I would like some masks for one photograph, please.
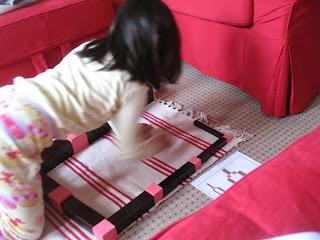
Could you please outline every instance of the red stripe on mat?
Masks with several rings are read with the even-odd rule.
[[[144,164],[163,175],[168,176],[172,174],[176,169],[168,164],[154,157],[151,157],[147,159],[142,161]],[[199,145],[195,144],[195,143],[194,139],[190,139],[190,136],[196,138],[198,137],[196,137],[189,134],[186,134],[187,136],[179,134],[176,130],[180,130],[185,133],[184,131],[176,127],[173,128],[175,129],[169,129],[171,130],[170,134],[171,134],[190,143],[195,146],[203,150]],[[118,147],[117,141],[113,135],[108,134],[102,137],[108,140],[113,144]],[[156,122],[155,123],[151,117],[151,119],[147,117],[144,114],[144,118],[155,125],[156,125],[165,130],[169,130],[165,124],[159,125],[156,120]],[[213,156],[219,159],[225,155],[226,154],[220,153],[222,152],[218,152]],[[192,179],[191,177],[190,177],[180,184],[184,186],[189,183]],[[204,141],[198,138],[198,139],[204,142],[206,141]],[[165,121],[160,119],[160,120],[165,122]],[[168,124],[169,125],[173,126],[174,125]]]
[[[142,162],[149,167],[163,175],[168,176],[172,174],[172,173],[177,169],[173,167],[158,159],[154,157],[151,157],[143,161]],[[117,140],[116,140],[114,135],[110,135],[110,134],[106,136],[103,137],[108,140],[113,144],[118,147]],[[191,176],[190,178],[189,176],[184,182],[180,183],[184,186],[192,180]],[[220,154],[223,156],[219,156],[216,154],[212,156],[214,156],[219,159],[225,155],[221,153],[218,154]],[[153,159],[158,162],[163,164],[165,166],[162,166],[159,164],[151,160]],[[168,170],[170,169],[174,170],[172,171]],[[169,173],[169,175],[166,173],[167,172]],[[163,167],[166,166],[167,168]],[[165,170],[166,172],[164,172]],[[152,164],[154,165],[151,165]]]
[[[58,227],[52,219],[51,219],[47,213],[45,213],[46,220],[48,220],[53,227],[58,231],[59,231],[60,234],[64,237],[66,238],[64,239],[71,240],[71,238],[70,238],[64,233],[65,232],[61,230],[59,226]]]
[[[121,190],[110,183],[108,182],[103,178],[97,174],[82,162],[76,158],[75,157],[71,157],[72,159],[78,163],[85,169],[102,182],[104,183],[111,188],[120,194],[124,197],[131,201],[133,198],[131,197],[127,194]],[[116,196],[118,200],[123,202],[125,205],[126,203]]]
[[[151,159],[147,159],[145,160],[141,160],[141,162],[149,167],[163,175],[168,176],[172,173],[168,170],[169,169],[163,167],[158,164],[153,163],[153,162],[149,160]],[[118,147],[118,145],[116,141],[117,140],[113,138],[115,137],[110,135],[108,136],[104,136],[104,138],[108,140],[113,144]],[[166,173],[167,172],[171,173],[170,174]],[[165,170],[166,172],[164,172]]]
[[[171,169],[171,173],[172,173],[177,170],[177,169],[171,166],[166,163],[155,157],[153,157],[151,158],[158,162],[163,164],[164,165],[165,165],[169,168]],[[181,183],[181,185],[185,186],[187,184],[187,180],[190,179],[191,181],[191,177],[188,177],[186,180]]]
[[[108,134],[102,137],[106,139],[107,139],[111,142],[116,146],[119,147],[117,143],[114,135],[112,134]],[[221,158],[228,152],[223,149],[221,149],[214,155],[213,156],[219,159]],[[190,138],[190,143],[187,139],[178,137],[182,135],[172,133],[172,132],[168,132],[176,137],[182,139],[188,142],[202,150],[205,150],[206,148],[204,149],[197,145],[192,143],[192,141]],[[164,127],[159,127],[165,130],[167,129],[166,126],[162,126]],[[157,124],[151,121],[148,122],[150,122],[157,126],[158,126]],[[176,132],[173,128],[172,130],[174,132]],[[220,154],[221,154],[221,156],[217,155]]]
[[[169,176],[171,174],[166,173],[159,169],[155,167],[146,161],[144,160],[140,162],[142,162],[143,163],[156,171],[166,176]]]
[[[170,130],[175,132],[177,134],[173,134],[176,136],[184,140],[187,140],[184,138],[178,136],[183,136],[190,140],[190,141],[194,141],[194,143],[197,143],[205,147],[205,148],[198,146],[200,145],[193,144],[193,145],[203,150],[211,145],[210,143],[204,140],[192,135],[185,131],[171,124],[164,120],[159,118],[152,114],[147,112],[144,112],[142,116],[144,118],[155,125],[156,125],[165,130],[166,129],[170,129]],[[226,153],[226,151],[222,149],[221,149],[217,152],[223,152],[220,154]],[[150,118],[154,120],[150,121]],[[147,117],[145,116],[148,115]],[[160,125],[161,123],[161,127]],[[192,143],[188,141],[190,143]]]
[[[46,209],[45,209],[47,213],[46,215],[50,214],[50,217],[54,218],[57,223],[61,225],[59,226],[55,225],[52,220],[52,222],[54,227],[61,233],[69,239],[72,239],[68,237],[67,237],[65,233],[61,228],[61,227],[65,228],[67,232],[71,234],[71,235],[77,239],[81,240],[76,234],[76,233],[69,228],[64,222],[64,221],[59,218],[54,211],[53,211],[46,207]]]
[[[164,123],[171,128],[176,130],[177,132],[181,132],[181,134],[183,134],[191,139],[192,139],[200,144],[201,144],[206,147],[207,147],[211,144],[210,143],[191,134],[182,129],[179,128],[174,125],[173,125],[166,121],[148,112],[144,112],[143,114],[145,114],[154,119],[160,121]]]
[[[98,183],[96,182],[87,174],[80,168],[76,165],[66,161],[63,163],[68,167],[75,173],[85,181],[97,191],[116,205],[121,208],[122,207],[126,204],[122,204],[113,199],[111,196],[107,195],[108,191],[106,191],[107,193],[104,192],[105,189]],[[101,187],[102,189],[102,190],[100,189]],[[73,166],[70,165],[72,164]],[[75,169],[76,168],[78,169]],[[87,177],[84,177],[85,176]]]
[[[163,170],[169,173],[169,174],[173,174],[171,173],[175,172],[170,169],[162,165],[158,162],[154,160],[153,160],[150,158],[148,158],[147,161],[153,164]]]
[[[66,217],[66,216],[59,213],[60,212],[55,212],[57,216],[61,218],[65,221],[77,232],[84,238],[88,240],[92,239],[90,238],[92,237],[90,237],[81,229],[75,224],[72,222],[70,218]],[[54,211],[52,210],[47,207],[45,208],[50,210],[48,211]]]
[[[193,140],[191,140],[187,137],[178,133],[173,129],[168,128],[162,124],[155,121],[151,118],[148,118],[150,117],[144,115],[143,118],[167,132],[168,132],[173,135],[197,147],[202,150],[204,150],[207,148],[200,145],[196,142]]]
[[[223,149],[219,150],[224,154],[228,153],[227,152],[227,151]]]
[[[113,137],[110,136],[112,135],[106,135],[102,137],[108,140],[117,147],[119,147],[119,146],[116,141]]]
[[[175,168],[161,160],[153,156],[149,158],[153,159],[158,162],[162,164],[167,167],[173,171],[174,171],[177,169]]]

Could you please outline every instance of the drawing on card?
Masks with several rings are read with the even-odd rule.
[[[192,185],[199,190],[203,192],[212,198],[217,198],[222,194],[229,188],[238,181],[261,164],[251,158],[240,152],[236,152],[226,159],[210,169],[192,182]]]

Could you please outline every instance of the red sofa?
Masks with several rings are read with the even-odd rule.
[[[40,0],[34,4],[0,15],[0,86],[12,83],[13,78],[17,76],[32,77],[41,72],[56,65],[62,58],[66,54],[73,48],[85,41],[104,36],[114,16],[114,10],[111,0]]]
[[[307,107],[315,96],[320,93],[320,46],[319,42],[320,36],[320,0],[314,0],[186,0],[182,1],[174,0],[163,0],[173,11],[182,35],[182,51],[183,59],[204,73],[236,86],[256,99],[261,105],[261,110],[266,114],[278,117],[301,112]]]
[[[182,219],[177,222],[170,225],[151,238],[151,240],[170,240],[174,239],[193,240],[253,240],[264,239],[281,235],[299,232],[313,231],[320,232],[320,190],[319,186],[320,178],[320,163],[319,159],[320,151],[320,126],[313,131],[295,142],[282,152],[269,161],[253,171],[238,182],[219,197],[206,206],[187,217]]]
[[[320,46],[319,42],[320,36],[320,0],[182,0],[163,0],[173,11],[182,36],[182,56],[184,60],[206,74],[236,86],[253,97],[260,103],[262,111],[266,114],[279,117],[303,111],[310,103],[314,97],[320,93]],[[117,8],[124,0],[114,0],[114,4]]]

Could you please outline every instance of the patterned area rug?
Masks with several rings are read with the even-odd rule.
[[[170,136],[172,142],[171,146],[149,158],[140,160],[140,159],[127,161],[123,160],[119,160],[117,141],[113,134],[108,134],[82,152],[70,158],[50,172],[48,175],[62,185],[72,191],[73,195],[83,202],[103,215],[107,218],[124,206],[142,192],[152,183],[159,183],[193,157],[198,155],[218,138],[193,125],[194,120],[207,121],[206,115],[188,110],[184,110],[177,104],[171,102],[157,101],[149,105],[141,117],[140,122],[151,124],[160,131],[163,131]],[[69,219],[61,215],[49,206],[46,207],[47,226],[43,239],[95,239],[92,235]],[[194,177],[211,165],[239,143],[250,138],[250,135],[242,131],[235,131],[227,126],[217,127],[221,132],[233,135],[233,139],[214,156],[196,173],[191,177]],[[175,190],[175,192],[187,184],[192,179],[190,178]]]

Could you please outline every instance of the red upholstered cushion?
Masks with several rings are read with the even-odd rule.
[[[169,6],[171,10],[181,13],[217,22],[231,25],[242,26],[247,26],[252,24],[253,20],[253,0],[196,0],[163,0]]]
[[[3,66],[17,62],[27,58],[32,55],[45,50],[49,50],[62,44],[75,41],[108,28],[114,15],[112,4],[111,0],[42,0],[41,2],[1,15],[0,16],[0,37],[1,41],[0,48],[0,69]]]

